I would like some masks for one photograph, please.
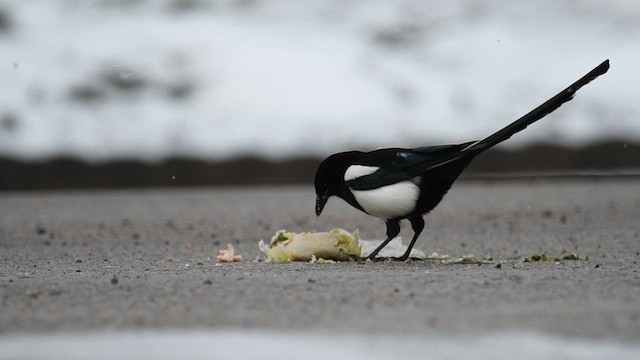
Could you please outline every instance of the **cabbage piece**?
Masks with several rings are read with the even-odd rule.
[[[315,254],[314,256],[313,254],[312,257],[309,261],[309,263],[322,264],[331,264],[335,263],[335,261],[329,259],[329,260],[321,258],[316,258]]]
[[[289,254],[283,249],[279,247],[276,247],[271,249],[267,252],[267,256],[266,260],[267,262],[286,263],[290,263],[292,260]]]
[[[272,262],[285,263],[293,261],[310,261],[314,256],[318,259],[341,261],[345,261],[350,260],[353,256],[359,257],[361,254],[361,249],[358,243],[359,239],[357,231],[351,233],[342,229],[333,229],[328,232],[311,232],[295,233],[279,230],[272,238],[269,247],[261,240],[259,244],[260,248],[266,255],[266,262]]]

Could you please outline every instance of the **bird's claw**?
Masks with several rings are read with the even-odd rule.
[[[421,260],[420,258],[414,257],[403,256],[399,257],[363,257],[359,258],[359,261],[365,261],[369,260],[375,262],[380,262],[385,261],[392,262],[390,261],[397,262],[403,262]]]

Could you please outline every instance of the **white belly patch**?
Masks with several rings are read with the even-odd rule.
[[[370,190],[350,190],[353,194],[356,200],[367,213],[374,216],[387,219],[406,216],[413,211],[421,191],[415,181],[404,181],[399,183],[393,184]],[[379,167],[357,165],[353,165],[346,170],[344,178],[347,181],[370,174],[376,171]]]

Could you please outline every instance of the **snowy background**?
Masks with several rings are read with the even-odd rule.
[[[390,1],[320,0],[4,0],[0,4],[0,156],[22,159],[44,159],[64,155],[91,162],[127,158],[159,160],[173,155],[215,160],[252,154],[273,159],[325,154],[346,149],[420,145],[467,141],[487,135],[535,107],[609,57],[612,67],[609,73],[582,89],[573,101],[504,145],[513,147],[542,142],[577,146],[613,138],[632,142],[640,139],[640,2],[617,0],[536,1],[412,0]]]

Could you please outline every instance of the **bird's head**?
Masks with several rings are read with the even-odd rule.
[[[316,202],[315,208],[316,216],[320,215],[330,196],[341,196],[346,190],[344,175],[347,168],[352,165],[353,161],[360,152],[354,151],[346,152],[334,154],[325,159],[318,167],[315,178]]]

